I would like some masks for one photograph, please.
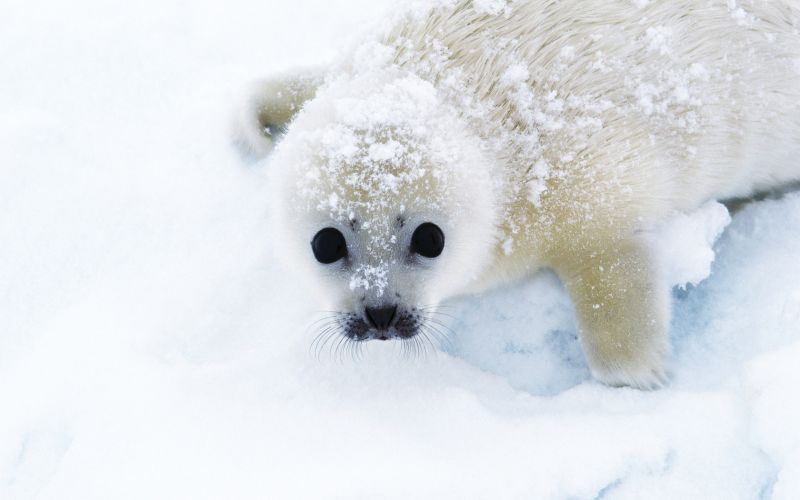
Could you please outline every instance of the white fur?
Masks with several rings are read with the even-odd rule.
[[[325,74],[325,81],[296,117],[272,161],[277,172],[275,207],[288,241],[281,254],[292,255],[325,284],[337,307],[352,310],[392,292],[417,305],[438,302],[450,296],[525,276],[545,265],[556,269],[575,300],[582,342],[594,375],[608,384],[655,388],[667,379],[668,288],[653,254],[648,231],[673,212],[692,210],[708,199],[744,196],[800,178],[800,1],[673,0],[662,2],[543,0],[479,2],[460,0],[413,9],[395,17],[381,36],[366,41]],[[256,98],[259,119],[251,111],[243,134],[253,151],[264,153],[272,146],[253,131],[269,122],[285,122],[313,93],[307,83],[322,79],[284,79],[264,91]],[[413,229],[392,225],[398,215],[409,218],[409,225],[432,219],[446,231],[446,253],[426,265],[408,265],[403,254]],[[350,268],[317,266],[307,249],[311,235],[326,224],[342,228],[355,259]],[[369,229],[348,230],[350,218]]]

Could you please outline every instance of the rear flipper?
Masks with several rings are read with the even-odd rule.
[[[306,101],[314,97],[317,89],[323,81],[322,72],[318,70],[305,70],[260,80],[252,84],[244,101],[235,118],[234,129],[234,140],[244,156],[255,159],[263,158],[273,149],[276,137],[281,134]]]

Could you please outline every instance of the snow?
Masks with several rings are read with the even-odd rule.
[[[659,239],[656,245],[667,268],[665,271],[671,279],[671,284],[683,288],[689,285],[697,285],[709,276],[714,258],[714,251],[712,246],[731,220],[729,213],[725,206],[716,201],[710,201],[701,206],[692,214],[677,213],[663,224],[657,231]]]
[[[507,16],[511,13],[509,7],[507,0],[473,0],[473,8],[479,13],[490,15],[498,15],[502,14]]]
[[[446,304],[441,313],[451,332],[437,351],[415,358],[393,343],[369,343],[356,358],[330,344],[314,357],[308,325],[321,315],[292,273],[275,265],[271,242],[277,237],[264,210],[267,178],[263,165],[244,165],[229,143],[230,112],[244,83],[263,74],[328,60],[361,26],[379,16],[387,2],[351,0],[346,4],[319,1],[195,3],[172,1],[58,3],[7,0],[0,22],[0,238],[0,498],[116,499],[179,498],[457,498],[798,498],[800,494],[800,245],[800,194],[748,205],[729,220],[725,208],[711,202],[693,214],[678,214],[663,229],[666,271],[675,283],[672,335],[675,357],[671,387],[655,392],[608,388],[591,380],[576,337],[571,303],[555,277],[548,272],[515,287]]]

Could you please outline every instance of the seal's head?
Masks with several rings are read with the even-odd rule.
[[[461,292],[485,268],[495,245],[495,225],[498,209],[494,197],[496,179],[491,179],[483,162],[490,161],[479,148],[479,140],[468,132],[461,118],[440,98],[431,84],[411,75],[390,72],[357,77],[344,77],[323,87],[298,115],[273,156],[271,170],[276,173],[273,213],[280,232],[279,255],[291,258],[292,267],[308,270],[318,289],[336,313],[335,327],[351,340],[410,338],[426,330],[426,323],[440,301]]]

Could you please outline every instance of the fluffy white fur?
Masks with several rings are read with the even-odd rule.
[[[606,384],[653,388],[666,382],[668,370],[668,287],[652,254],[649,231],[672,212],[692,210],[707,199],[741,197],[800,178],[800,3],[794,0],[546,1],[457,1],[412,8],[393,18],[379,36],[368,39],[326,72],[276,78],[263,83],[242,114],[239,136],[252,153],[266,154],[273,142],[261,132],[288,124],[288,133],[271,161],[276,174],[275,212],[286,236],[283,251],[320,281],[336,308],[362,314],[364,304],[378,304],[394,295],[407,307],[428,306],[455,295],[526,276],[546,265],[556,270],[575,301],[583,347],[594,375]],[[331,224],[345,233],[352,256],[348,263],[325,266],[315,263],[307,244],[316,231]],[[416,223],[435,221],[446,233],[445,253],[431,262],[411,262],[404,253]]]

